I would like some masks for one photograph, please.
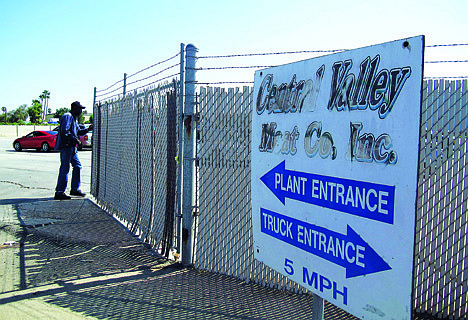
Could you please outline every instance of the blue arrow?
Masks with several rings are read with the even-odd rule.
[[[394,209],[395,187],[380,184],[321,175],[289,170],[285,170],[285,161],[283,161],[260,178],[261,180],[284,205],[287,198],[303,202],[362,217],[386,223],[393,224],[394,218]]]
[[[263,208],[260,208],[261,232],[329,261],[346,269],[346,278],[354,277],[384,271],[392,268],[348,225],[347,228],[347,234],[342,234],[277,213]]]

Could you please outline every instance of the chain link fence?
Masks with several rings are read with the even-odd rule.
[[[467,162],[468,92],[466,80],[460,81],[427,80],[424,85],[421,130],[419,175],[416,220],[413,308],[418,319],[428,315],[457,319],[468,317],[468,244],[466,166]],[[177,237],[175,217],[181,214],[175,209],[177,176],[178,123],[180,116],[178,97],[181,83],[175,82],[127,93],[123,97],[96,103],[94,107],[94,138],[91,192],[101,206],[127,226],[133,234],[168,256]],[[196,268],[232,276],[248,282],[252,281],[269,287],[302,293],[306,293],[305,289],[254,259],[251,224],[250,175],[252,88],[247,86],[242,88],[199,87],[197,91],[198,122],[196,195],[194,264]],[[354,318],[348,314],[338,312],[340,318]]]
[[[91,192],[96,198],[99,204],[118,219],[134,234],[144,241],[161,250],[168,256],[173,240],[175,192],[177,175],[176,161],[177,147],[177,97],[179,84],[175,82],[160,86],[130,93],[121,98],[94,105],[94,122],[96,126],[93,137],[92,179]]]
[[[468,125],[467,104],[468,91],[466,81],[438,81],[428,80],[424,84],[421,131],[421,147],[416,231],[414,277],[414,310],[419,314],[465,319],[468,314],[468,262],[467,186],[468,176],[466,168],[468,161],[467,129]],[[229,275],[275,288],[304,292],[302,288],[253,258],[253,241],[251,228],[250,185],[250,127],[253,91],[250,87],[228,89],[207,87],[200,89],[200,128],[201,136],[198,142],[199,172],[199,205],[200,213],[198,225],[195,266],[202,269]]]
[[[265,265],[255,260],[253,253],[253,241],[251,217],[250,189],[251,119],[253,91],[250,87],[223,89],[225,88],[201,87],[200,92],[200,138],[198,142],[199,172],[199,205],[200,215],[198,223],[195,264],[197,268],[235,276],[248,282],[251,281],[272,287],[304,292],[299,286]]]
[[[468,219],[467,211],[468,197],[467,181],[468,147],[467,133],[468,123],[468,89],[466,80],[458,81],[429,80],[424,83],[421,126],[420,151],[415,246],[414,287],[414,307],[417,312],[427,313],[441,317],[455,319],[466,319],[468,315]]]

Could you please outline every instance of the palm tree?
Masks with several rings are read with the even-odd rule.
[[[44,104],[45,96],[43,92],[41,95],[39,95],[41,106],[42,104],[42,108],[44,108],[45,102]],[[35,101],[40,102],[36,99],[33,99],[32,103],[33,103],[34,106],[35,102]],[[42,119],[46,118],[45,117],[44,112],[42,112]]]
[[[5,117],[4,118],[5,123],[6,121],[7,108],[6,107],[2,107],[2,111],[4,112]]]
[[[48,108],[48,100],[50,97],[50,92],[48,90],[44,90],[40,96],[38,97],[40,97],[42,101],[44,113],[43,111],[43,121],[45,118],[45,116],[47,112]]]

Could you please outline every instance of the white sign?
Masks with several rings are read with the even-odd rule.
[[[424,38],[420,36],[298,62],[256,72],[255,77],[252,125],[252,213],[255,257],[269,266],[337,306],[363,319],[411,319],[411,303],[415,214]]]

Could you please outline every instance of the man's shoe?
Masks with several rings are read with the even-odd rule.
[[[86,194],[82,192],[80,191],[82,190],[71,190],[70,193],[70,195],[78,196],[82,197],[86,196]]]
[[[64,193],[55,193],[54,199],[57,200],[69,200],[72,198]]]

